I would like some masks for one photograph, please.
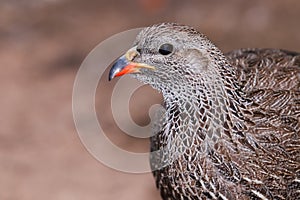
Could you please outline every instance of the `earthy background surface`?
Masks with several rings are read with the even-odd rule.
[[[77,135],[72,118],[71,99],[73,83],[77,70],[85,57],[99,42],[114,34],[131,28],[140,27],[163,21],[176,22],[193,26],[204,33],[224,51],[242,47],[270,47],[300,51],[300,0],[254,0],[250,1],[236,0],[225,1],[217,0],[206,1],[156,0],[143,0],[121,1],[112,0],[90,1],[68,0],[1,0],[0,5],[0,88],[1,92],[0,107],[0,200],[12,200],[53,199],[57,200],[96,199],[137,199],[160,199],[151,174],[128,174],[109,169],[94,159],[84,148]],[[107,105],[97,105],[99,117],[109,136],[117,146],[136,152],[148,150],[148,140],[134,139],[123,134],[114,126]],[[137,99],[132,107],[135,113],[135,118],[141,125],[147,122],[145,105],[158,100],[158,95],[151,99],[147,89],[136,94]],[[111,93],[112,86],[105,82],[106,87],[98,91],[99,97]]]

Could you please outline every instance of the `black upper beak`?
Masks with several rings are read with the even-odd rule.
[[[109,75],[108,80],[110,81],[120,72],[129,64],[129,62],[126,58],[125,56],[121,56],[120,58],[116,60],[116,61],[113,65],[109,72]]]

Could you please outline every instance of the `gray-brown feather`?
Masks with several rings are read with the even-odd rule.
[[[170,165],[160,170],[154,172],[157,185],[160,189],[163,199],[282,199],[298,199],[300,195],[300,80],[300,54],[281,50],[265,49],[241,49],[225,54],[229,62],[234,69],[238,82],[247,102],[243,112],[249,121],[246,125],[246,129],[240,128],[242,132],[237,129],[235,133],[240,135],[236,136],[229,140],[217,142],[214,147],[207,153],[208,157],[185,159],[181,157]],[[166,137],[161,133],[152,138],[152,151],[160,148],[165,145]],[[195,145],[190,151],[201,151],[196,147],[201,145],[195,140]],[[204,134],[199,130],[196,135],[203,140]],[[178,108],[173,108],[175,115],[179,113]],[[162,158],[152,158],[152,166],[156,159]],[[226,125],[229,130],[234,125]]]

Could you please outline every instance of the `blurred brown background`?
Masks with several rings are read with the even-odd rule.
[[[5,0],[0,2],[0,65],[2,70],[0,74],[0,87],[1,91],[0,108],[0,200],[12,200],[53,199],[58,200],[131,199],[160,199],[151,174],[128,174],[109,169],[97,161],[88,153],[80,142],[73,124],[71,105],[72,86],[78,68],[85,57],[99,42],[116,33],[132,28],[141,27],[160,22],[176,22],[193,26],[204,33],[225,52],[235,48],[248,47],[269,47],[300,51],[300,0],[254,0],[250,1],[236,0],[225,1],[219,0],[196,0],[192,1],[170,0],[134,0],[130,1],[114,0],[83,1],[77,0]],[[117,128],[111,128],[109,132],[115,143],[126,149],[144,151],[148,149],[148,141],[134,139],[119,133]],[[111,116],[99,108],[106,127],[112,127]],[[147,104],[148,96],[137,106],[143,107]],[[141,123],[147,118],[141,114]]]

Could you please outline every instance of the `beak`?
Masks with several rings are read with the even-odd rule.
[[[135,73],[139,73],[141,68],[145,68],[155,70],[155,67],[142,63],[138,63],[132,62],[133,58],[140,54],[136,51],[136,47],[134,47],[132,48],[126,52],[126,54],[122,56],[115,62],[110,70],[109,75],[109,81],[111,81],[114,77],[121,76],[126,74]]]

